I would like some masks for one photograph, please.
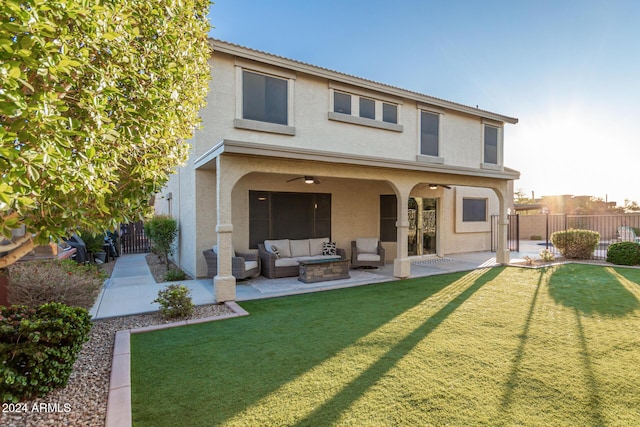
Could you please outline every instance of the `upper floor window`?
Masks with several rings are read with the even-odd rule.
[[[499,132],[499,128],[494,126],[486,125],[484,127],[484,163],[493,164],[498,164],[499,162],[498,150]]]
[[[424,111],[420,111],[420,154],[431,156],[439,156],[439,114]]]
[[[330,109],[328,117],[331,120],[388,130],[399,132],[403,132],[403,126],[399,124],[399,107],[401,100],[394,104],[395,98],[382,94],[378,94],[373,97],[366,91],[332,82],[329,83],[330,92]]]
[[[351,95],[339,92],[334,92],[334,112],[351,115]]]
[[[359,113],[360,117],[371,119],[375,120],[376,117],[375,112],[375,101],[371,99],[361,97],[359,104],[360,109]]]
[[[245,119],[284,125],[288,125],[288,81],[284,79],[273,77],[244,70],[242,76],[242,118]]]
[[[383,110],[383,121],[389,123],[398,124],[398,106],[394,104],[384,103],[382,104]]]

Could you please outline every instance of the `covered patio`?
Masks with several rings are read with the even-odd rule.
[[[195,235],[197,240],[198,253],[214,244],[218,245],[218,274],[214,279],[215,299],[219,302],[239,299],[241,290],[231,272],[232,251],[251,251],[249,229],[249,201],[246,195],[250,190],[305,192],[312,191],[304,181],[291,182],[292,177],[305,176],[316,177],[323,184],[312,190],[330,193],[333,198],[331,209],[331,237],[339,247],[347,249],[350,241],[358,237],[379,235],[379,196],[386,194],[395,195],[397,201],[395,229],[396,235],[395,242],[387,243],[387,261],[394,262],[382,268],[390,278],[406,278],[414,276],[414,270],[421,268],[409,255],[409,202],[412,196],[442,198],[451,186],[465,186],[492,190],[497,197],[499,206],[498,250],[495,254],[495,263],[506,264],[510,261],[506,243],[509,182],[518,177],[518,172],[505,168],[501,170],[454,167],[443,164],[393,160],[326,152],[315,150],[224,140],[195,160],[197,196],[209,201],[211,209],[197,214]],[[453,224],[451,217],[455,212],[444,211],[441,206],[439,216],[450,223],[446,232],[440,234],[439,250],[436,254],[441,260],[448,253],[445,242],[452,237]],[[202,260],[198,260],[198,271],[202,271]],[[215,233],[201,231],[215,229]]]

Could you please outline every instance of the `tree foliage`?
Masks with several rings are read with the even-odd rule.
[[[112,228],[119,222],[141,219],[148,210],[148,199],[164,185],[175,167],[185,162],[190,148],[183,141],[189,138],[199,122],[198,111],[204,106],[210,74],[208,60],[211,52],[206,35],[209,29],[207,0],[100,0],[89,2],[82,0],[4,0],[0,6],[0,233],[6,238],[12,238],[12,230],[22,226],[38,245],[67,235],[70,230],[81,228],[96,231]]]

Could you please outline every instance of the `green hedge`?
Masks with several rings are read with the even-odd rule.
[[[597,231],[587,230],[570,229],[570,230],[554,232],[551,236],[551,240],[553,244],[560,252],[564,257],[574,259],[587,259],[591,258],[600,240],[600,235]]]
[[[0,307],[0,380],[0,396],[3,402],[17,402],[22,400],[45,395],[54,389],[66,385],[78,354],[88,337],[92,324],[87,310],[77,307],[71,307],[58,303],[49,303],[33,308],[21,306]]]
[[[619,265],[640,265],[640,244],[628,241],[626,242],[620,242],[610,245],[607,250],[607,262]]]
[[[173,255],[173,245],[178,233],[178,227],[177,220],[167,215],[156,215],[156,216],[144,223],[144,230],[147,237],[151,240],[154,250],[162,255],[163,261],[167,266],[168,270],[169,256]]]

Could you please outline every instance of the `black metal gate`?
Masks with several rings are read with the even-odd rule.
[[[126,224],[121,224],[120,229],[119,244],[120,242],[120,254],[145,253],[150,251],[150,244],[148,239],[144,232],[144,226],[142,221]]]
[[[519,215],[508,215],[507,240],[507,248],[512,252],[519,252],[519,243],[520,239],[519,232]],[[491,251],[496,252],[498,248],[499,215],[491,215]]]

